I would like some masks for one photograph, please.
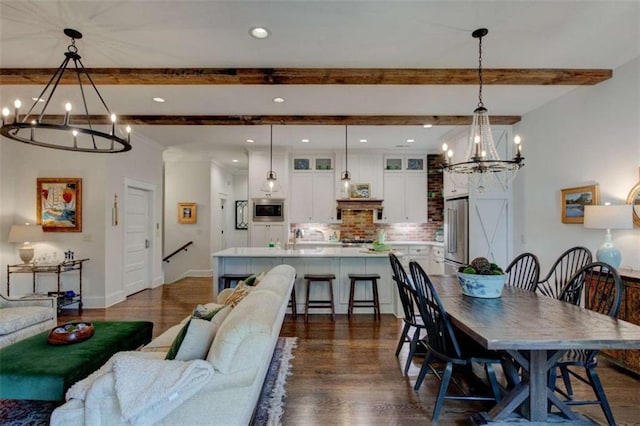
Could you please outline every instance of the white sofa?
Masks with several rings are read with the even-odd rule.
[[[57,305],[55,297],[45,297],[14,299],[8,299],[0,294],[0,348],[4,347],[44,331],[48,331],[57,325]]]
[[[220,326],[210,346],[206,359],[213,367],[213,373],[204,386],[155,424],[170,425],[245,425],[250,424],[280,331],[295,278],[295,269],[288,265],[278,265],[269,271],[247,296],[234,307]],[[84,400],[70,399],[51,414],[51,425],[108,425],[131,424],[123,420],[112,380],[96,380],[89,389]],[[140,352],[138,356],[156,359],[164,359],[167,349],[183,324],[178,324],[156,338]]]

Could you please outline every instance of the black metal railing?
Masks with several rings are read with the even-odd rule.
[[[177,254],[182,251],[188,251],[187,247],[193,244],[193,241],[189,241],[189,242],[185,244],[167,256],[163,258],[163,262],[165,262],[169,263],[169,259]]]

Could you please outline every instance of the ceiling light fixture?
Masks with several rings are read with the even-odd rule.
[[[415,142],[415,139],[407,139],[406,141],[407,143],[411,143]]]
[[[271,195],[271,193],[275,192],[279,192],[281,188],[280,184],[277,180],[277,175],[273,168],[273,127],[274,126],[270,125],[270,168],[267,173],[267,177],[261,188],[262,192],[266,192],[267,197]]]
[[[432,128],[433,126],[433,124],[423,124],[423,128]]]
[[[258,39],[265,39],[270,36],[269,30],[263,27],[254,27],[249,30],[250,35],[255,38]]]
[[[117,136],[116,131],[120,130],[117,126],[117,116],[111,112],[84,66],[74,40],[82,38],[82,34],[77,30],[66,28],[63,33],[71,39],[71,43],[67,48],[65,58],[26,114],[20,116],[19,111],[22,105],[19,99],[14,100],[14,118],[10,120],[10,112],[7,108],[3,109],[2,125],[0,133],[7,138],[32,145],[56,149],[93,153],[115,153],[131,150],[130,137],[131,128],[127,125],[125,137]],[[58,104],[64,106],[64,115],[45,116],[45,113],[71,60],[74,68],[68,71],[76,74],[82,104],[80,109],[85,115],[71,115],[73,107],[70,101]],[[86,92],[83,85],[83,77],[91,86],[106,111],[105,117],[109,117],[110,129],[108,133],[95,129],[87,105]],[[35,110],[42,99],[46,99],[39,113]]]
[[[256,141],[252,139],[246,139],[246,142],[249,143],[253,143]]]
[[[359,142],[362,143],[367,143],[368,141],[369,140],[362,138],[364,139],[360,139]]]
[[[275,103],[281,103],[285,102],[285,99],[281,97],[275,97],[271,100]]]
[[[308,143],[311,141],[309,140],[310,139],[305,138],[301,139],[301,142],[304,143]]]
[[[480,28],[471,33],[473,37],[479,39],[479,52],[478,65],[479,87],[478,103],[473,115],[473,119],[469,134],[467,154],[463,162],[455,163],[449,163],[453,153],[448,146],[443,145],[444,157],[443,170],[451,175],[456,174],[468,175],[469,179],[469,184],[474,186],[478,192],[484,192],[487,186],[498,185],[505,189],[520,168],[524,165],[521,153],[521,144],[517,143],[516,154],[512,160],[501,160],[496,150],[490,127],[488,110],[484,106],[482,98],[482,38],[488,34],[488,29]]]
[[[232,159],[233,164],[234,163],[238,163],[239,160],[235,159]]]
[[[348,190],[351,178],[348,169],[348,126],[345,125],[345,169],[341,175],[341,180],[344,186],[345,192],[347,194],[349,194]]]
[[[152,100],[157,103],[164,103],[165,101],[165,99],[160,97],[153,97]]]

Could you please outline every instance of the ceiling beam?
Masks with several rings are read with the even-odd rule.
[[[403,126],[412,125],[421,126],[425,124],[454,126],[459,125],[470,125],[472,121],[472,116],[462,115],[347,115],[343,116],[333,115],[121,115],[117,117],[119,123],[131,125],[268,125],[346,125],[379,126],[388,125]],[[509,116],[491,115],[490,119],[491,123],[497,125],[511,125],[521,121],[521,116]],[[110,118],[105,115],[91,115],[91,124],[111,124]],[[53,123],[61,123],[65,120],[63,115],[46,115],[42,118],[42,122]],[[69,124],[87,124],[86,116],[76,115],[71,115]]]
[[[465,85],[478,84],[478,69],[401,69],[355,68],[344,69],[332,68],[95,68],[87,70],[96,85]],[[594,85],[612,77],[612,70],[604,69],[483,69],[483,84],[492,85]],[[54,73],[56,69],[46,68],[0,68],[0,85],[45,85]],[[77,84],[77,78],[74,73],[66,72],[59,84]]]

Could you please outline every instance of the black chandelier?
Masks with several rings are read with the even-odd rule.
[[[125,152],[131,149],[130,136],[131,128],[127,125],[124,137],[117,136],[117,117],[109,109],[107,105],[84,66],[75,43],[75,39],[81,39],[82,35],[79,31],[67,28],[63,33],[71,39],[71,43],[64,54],[65,58],[38,97],[34,98],[34,102],[26,114],[21,116],[19,111],[22,105],[20,100],[14,100],[14,114],[11,120],[9,108],[2,109],[2,125],[0,132],[3,136],[20,142],[43,147],[72,151],[95,153],[112,153]],[[70,72],[75,73],[80,92],[84,115],[70,115],[73,107],[69,101],[64,103],[64,116],[56,115],[45,115],[47,109],[65,72],[69,68]],[[104,121],[89,114],[83,80],[89,83],[106,111],[107,122],[110,123],[110,132],[104,132],[94,128],[95,121]],[[72,60],[74,67],[68,67]],[[43,107],[38,111],[39,106]]]
[[[478,61],[479,91],[477,107],[474,111],[472,124],[470,130],[465,161],[456,163],[449,162],[453,153],[446,144],[443,145],[444,155],[443,168],[445,172],[470,175],[471,178],[475,178],[479,190],[483,190],[488,183],[490,175],[502,184],[508,183],[523,165],[524,158],[521,154],[520,138],[516,136],[515,141],[517,146],[515,157],[511,160],[501,160],[497,152],[490,127],[488,110],[484,105],[482,98],[483,77],[482,72],[482,38],[488,34],[488,30],[484,27],[473,31],[472,36],[479,39],[479,57]],[[502,173],[506,176],[497,176]]]

